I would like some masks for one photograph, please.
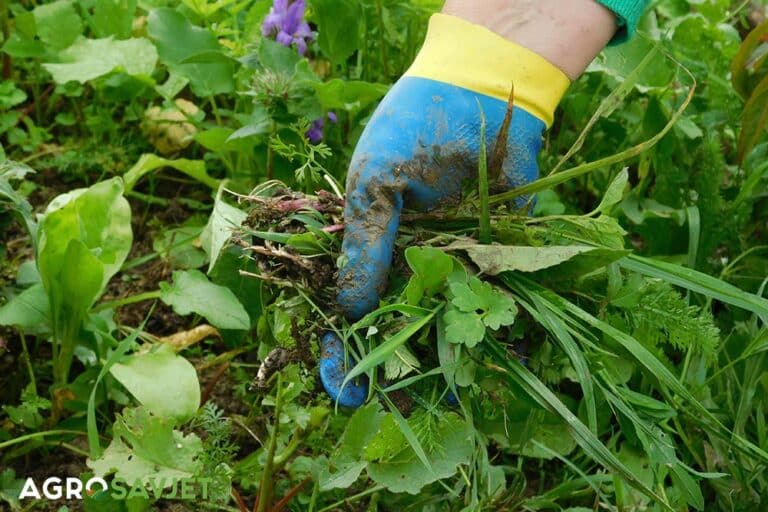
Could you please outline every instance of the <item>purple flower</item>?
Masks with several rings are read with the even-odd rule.
[[[311,40],[313,35],[309,26],[304,20],[305,0],[293,0],[289,4],[289,0],[274,0],[273,5],[262,26],[262,33],[264,37],[270,37],[276,34],[275,38],[278,43],[289,47],[295,43],[299,54],[303,56],[307,49],[307,40]]]
[[[312,144],[316,144],[322,141],[324,135],[323,130],[324,122],[324,118],[322,117],[312,122],[310,127],[305,134],[307,138]],[[333,112],[328,112],[327,116],[330,121],[335,124],[337,123],[337,115]]]

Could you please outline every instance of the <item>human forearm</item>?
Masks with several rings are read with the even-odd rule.
[[[560,69],[573,81],[581,75],[588,65],[613,37],[618,27],[616,14],[595,0],[446,0],[443,12],[483,26],[507,39],[531,50],[543,57]]]

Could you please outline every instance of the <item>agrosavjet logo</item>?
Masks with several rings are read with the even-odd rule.
[[[129,482],[124,479],[115,478],[109,484],[103,478],[97,477],[91,478],[85,482],[79,478],[73,477],[62,478],[53,476],[47,478],[41,482],[37,482],[31,477],[27,478],[17,499],[82,500],[84,495],[89,496],[99,492],[108,492],[112,498],[119,500],[138,497],[161,499],[190,500],[201,498],[208,499],[209,489],[212,479],[208,478],[150,478],[147,483],[138,478],[133,482]]]

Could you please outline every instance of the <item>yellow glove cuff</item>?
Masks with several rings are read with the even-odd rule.
[[[553,121],[554,111],[570,84],[568,77],[560,70],[538,54],[506,39],[486,28],[449,15],[435,14],[430,18],[428,31],[423,47],[405,75],[429,79],[457,86],[504,101],[508,99],[512,83],[515,88],[514,104],[540,119],[549,127]]]

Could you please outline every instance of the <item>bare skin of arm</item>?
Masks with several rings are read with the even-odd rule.
[[[573,81],[581,75],[589,64],[609,42],[617,28],[615,14],[594,0],[446,0],[442,12],[483,26],[509,40],[533,51],[546,59],[561,70]]]

